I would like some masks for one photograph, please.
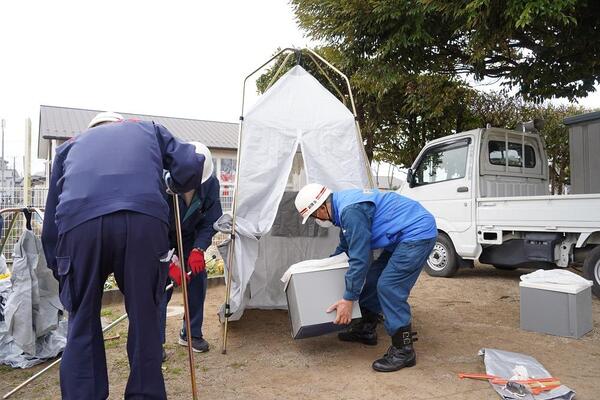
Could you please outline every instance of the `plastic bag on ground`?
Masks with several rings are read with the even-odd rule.
[[[487,374],[496,376],[508,379],[515,374],[515,370],[520,371],[526,370],[527,375],[532,379],[537,378],[548,378],[553,376],[534,358],[523,354],[493,349],[484,348],[479,351],[479,355],[484,357],[484,362]],[[575,396],[575,392],[566,386],[562,385],[559,387],[547,392],[543,392],[530,398],[537,400],[572,400]],[[524,398],[514,394],[507,390],[504,385],[491,384],[494,389],[503,400],[515,400]],[[554,377],[559,379],[561,377]]]

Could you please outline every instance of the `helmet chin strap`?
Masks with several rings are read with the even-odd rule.
[[[329,220],[333,222],[333,219],[329,211],[328,201],[326,201],[325,204],[326,212],[327,210],[328,220]]]

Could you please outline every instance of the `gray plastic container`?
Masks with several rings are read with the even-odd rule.
[[[592,308],[591,287],[584,285],[562,285],[542,283],[534,283],[520,282],[520,328],[526,330],[560,336],[579,338],[591,331],[593,326],[592,317]]]
[[[337,312],[326,313],[327,308],[342,298],[345,290],[345,274],[347,267],[340,268],[296,273],[291,276],[286,292],[292,335],[293,339],[298,339],[322,335],[346,329],[347,325],[333,325]],[[361,317],[360,309],[357,302],[354,302],[352,315],[353,319]]]

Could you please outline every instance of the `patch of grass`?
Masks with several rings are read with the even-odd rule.
[[[7,365],[0,365],[0,372],[8,372],[13,371],[13,368]]]
[[[182,368],[176,367],[172,367],[174,368],[167,368],[167,372],[174,375],[181,375],[182,372]]]
[[[117,359],[112,361],[113,366],[120,369],[123,368],[129,368],[129,365],[128,358],[124,357],[126,358]]]
[[[107,350],[112,349],[118,347],[123,347],[121,346],[125,343],[124,342],[122,337],[118,339],[114,339],[109,341],[105,341],[105,349]]]
[[[113,314],[113,310],[109,308],[105,309],[102,309],[101,312],[101,317],[111,317]]]

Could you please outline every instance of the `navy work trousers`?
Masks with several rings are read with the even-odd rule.
[[[190,317],[190,326],[193,338],[203,338],[202,329],[203,321],[204,305],[207,287],[207,271],[192,276],[187,288],[188,292],[188,301]],[[161,342],[165,344],[166,338],[166,317],[168,304],[172,296],[173,290],[165,291],[160,303],[159,312]],[[185,321],[182,322],[182,333],[187,337]],[[185,258],[187,260],[188,253]]]
[[[359,299],[359,305],[367,310],[378,313],[383,312],[385,319],[384,325],[388,334],[392,336],[401,328],[411,323],[411,311],[407,299],[425,263],[435,244],[436,238],[428,239],[404,242],[400,242],[393,250],[387,249],[372,263],[368,271],[365,283]]]
[[[127,345],[130,373],[125,392],[125,399],[167,399],[161,367],[161,348],[158,318],[158,306],[163,294],[168,272],[167,265],[160,260],[168,251],[168,226],[159,219],[140,213],[121,211],[86,221],[60,236],[57,245],[57,264],[60,283],[60,298],[69,314],[68,338],[60,368],[60,379],[62,398],[68,400],[95,399],[107,399],[109,391],[104,343],[100,318],[101,302],[104,282],[110,273],[114,272],[117,283],[124,296],[129,322]]]

